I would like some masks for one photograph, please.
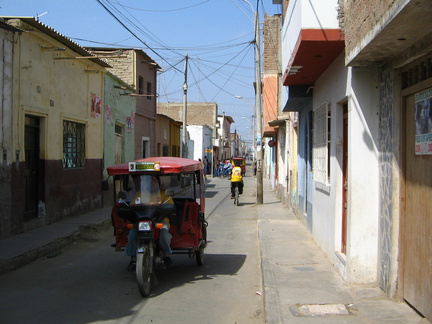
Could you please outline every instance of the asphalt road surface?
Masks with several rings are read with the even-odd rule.
[[[262,291],[262,280],[258,242],[256,209],[254,203],[253,178],[245,177],[245,191],[241,198],[242,206],[235,206],[230,198],[217,202],[217,207],[208,217],[208,235],[209,243],[205,251],[205,264],[200,267],[186,255],[173,255],[173,267],[157,272],[158,282],[149,298],[142,298],[138,291],[134,272],[127,272],[127,266],[130,259],[121,252],[115,252],[110,246],[114,241],[113,233],[110,229],[83,240],[63,250],[61,254],[38,260],[28,265],[0,277],[0,324],[15,323],[189,323],[265,323],[265,318]],[[209,183],[208,192],[229,191],[229,180],[217,179]],[[208,202],[216,198],[209,197]]]

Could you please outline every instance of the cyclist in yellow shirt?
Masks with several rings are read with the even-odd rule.
[[[232,168],[231,179],[231,198],[234,199],[235,191],[235,187],[238,186],[239,190],[239,194],[243,194],[243,185],[244,187],[243,181],[242,170],[240,166],[242,162],[238,160],[234,160],[234,167]]]

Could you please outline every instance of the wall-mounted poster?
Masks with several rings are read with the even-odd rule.
[[[130,117],[127,117],[126,120],[126,130],[128,133],[132,132],[132,130],[134,127],[134,118],[135,114],[136,113],[132,112]]]
[[[93,93],[91,93],[91,116],[97,119],[101,118],[100,117],[101,111],[101,99],[100,97]]]
[[[415,94],[415,123],[416,127],[415,142],[415,155],[432,155],[432,88],[429,89]]]

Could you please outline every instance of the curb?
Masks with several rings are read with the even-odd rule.
[[[15,270],[41,258],[45,257],[49,258],[54,257],[62,253],[62,249],[84,238],[94,236],[97,232],[105,230],[111,227],[111,221],[110,219],[98,224],[80,225],[77,230],[66,236],[56,239],[49,243],[26,252],[7,260],[0,261],[0,276],[10,271]]]

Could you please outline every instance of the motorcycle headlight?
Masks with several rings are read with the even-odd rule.
[[[151,229],[151,222],[147,221],[142,221],[144,222],[139,222],[138,230],[141,231],[150,231]]]

